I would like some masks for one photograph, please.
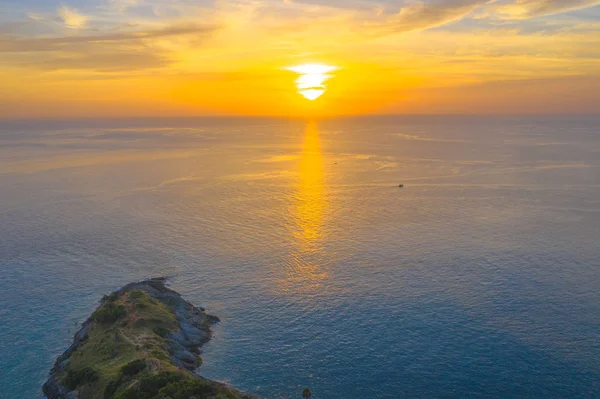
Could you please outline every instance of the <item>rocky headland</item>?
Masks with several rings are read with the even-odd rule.
[[[42,390],[48,399],[260,399],[255,396],[241,392],[223,384],[203,378],[195,372],[201,364],[200,349],[211,337],[211,326],[219,320],[201,308],[196,307],[165,286],[165,278],[156,278],[130,284],[104,297],[99,307],[82,326],[75,335],[73,344],[58,358]]]

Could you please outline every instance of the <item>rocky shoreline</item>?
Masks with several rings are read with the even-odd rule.
[[[166,278],[154,278],[130,284],[103,298],[100,306],[75,335],[73,344],[57,359],[42,390],[48,399],[125,399],[141,397],[144,393],[147,397],[160,399],[169,397],[166,392],[176,391],[180,393],[191,392],[196,399],[221,397],[247,399],[261,399],[256,396],[244,393],[220,383],[206,379],[196,373],[201,362],[200,349],[211,337],[211,328],[219,319],[185,300],[176,292],[165,286]],[[149,393],[143,390],[150,385],[151,380],[159,388]]]

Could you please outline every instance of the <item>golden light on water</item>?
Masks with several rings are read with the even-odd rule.
[[[324,166],[323,155],[321,149],[319,133],[316,124],[310,123],[306,129],[304,140],[304,145],[300,163],[300,172],[298,189],[296,194],[297,204],[296,214],[298,226],[300,230],[297,236],[306,248],[311,247],[315,240],[321,238],[323,220],[327,205],[326,198],[324,176]]]
[[[329,276],[327,268],[323,263],[322,246],[325,239],[325,226],[327,222],[329,210],[329,204],[325,179],[325,166],[324,157],[322,152],[318,127],[315,123],[308,123],[304,134],[303,145],[298,166],[298,178],[293,200],[294,204],[290,211],[295,223],[293,235],[297,246],[291,251],[285,277],[281,282],[280,289],[288,295],[299,294],[305,297],[316,293],[325,286]]]
[[[325,93],[326,87],[325,82],[334,76],[330,73],[337,71],[338,67],[317,63],[311,64],[303,64],[286,68],[286,69],[297,73],[300,75],[295,82],[297,87],[298,93],[307,99],[313,101],[320,97]]]

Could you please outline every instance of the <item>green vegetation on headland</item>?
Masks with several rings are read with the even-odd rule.
[[[48,399],[229,399],[257,398],[219,383],[202,378],[194,372],[201,363],[200,347],[210,339],[210,328],[218,319],[191,305],[175,292],[165,287],[163,279],[153,279],[131,284],[103,298],[100,306],[77,332],[73,345],[57,360],[48,380],[43,387],[44,393]]]

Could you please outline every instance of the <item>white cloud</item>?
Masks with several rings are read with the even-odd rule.
[[[67,27],[75,29],[79,29],[84,28],[88,21],[88,17],[80,13],[76,10],[64,5],[59,8],[58,13],[59,16],[63,22]]]
[[[29,19],[36,21],[43,21],[44,19],[45,18],[41,15],[36,13],[31,12],[27,12],[26,14]]]
[[[526,19],[540,16],[556,14],[570,11],[592,7],[600,4],[600,0],[517,0],[511,3],[498,5],[494,7],[497,14],[506,19]]]
[[[396,14],[390,15],[385,15],[384,11],[376,12],[376,16],[383,19],[369,22],[368,27],[374,35],[382,35],[405,32],[416,30],[423,30],[434,27],[445,25],[452,22],[461,20],[470,14],[480,6],[490,2],[490,0],[449,0],[432,2],[418,1],[407,2]]]

